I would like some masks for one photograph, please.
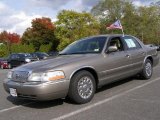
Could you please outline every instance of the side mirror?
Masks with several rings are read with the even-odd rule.
[[[116,52],[118,50],[117,46],[109,46],[108,50],[109,54],[111,52]]]

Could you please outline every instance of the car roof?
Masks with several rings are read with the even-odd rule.
[[[120,34],[104,34],[100,35],[90,36],[91,37],[110,37],[123,36],[130,36],[132,35],[128,35],[124,34],[126,35]]]
[[[104,34],[100,35],[96,35],[83,38],[81,40],[88,38],[101,37],[118,37],[127,36],[131,36],[133,35],[128,35],[124,34],[126,35],[120,34]]]

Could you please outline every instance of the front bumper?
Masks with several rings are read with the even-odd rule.
[[[26,83],[22,83],[16,82],[9,80],[5,80],[3,83],[4,88],[9,94],[9,89],[11,88],[16,89],[18,99],[19,98],[29,99],[36,100],[51,100],[59,98],[63,98],[66,97],[67,93],[68,93],[69,85],[69,80],[61,80],[47,83],[35,84],[36,85],[29,83],[31,84]]]
[[[153,67],[157,66],[159,62],[159,55],[155,55],[154,57],[153,55]]]

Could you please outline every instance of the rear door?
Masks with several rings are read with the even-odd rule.
[[[143,66],[144,59],[146,55],[146,52],[145,51],[139,43],[136,38],[135,38],[131,36],[127,36],[123,37],[123,38],[127,48],[127,51],[131,59],[132,63],[132,68],[135,73],[142,69],[142,64]]]

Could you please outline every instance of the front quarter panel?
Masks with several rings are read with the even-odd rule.
[[[77,62],[70,63],[60,66],[56,68],[53,69],[57,70],[61,70],[64,71],[66,79],[69,80],[71,79],[74,74],[75,73],[80,70],[86,68],[90,68],[96,71],[96,72],[98,76],[99,77],[100,77],[98,73],[100,72],[98,71],[102,71],[102,66],[105,65],[101,62],[104,57],[102,54],[98,54],[100,55],[95,55],[88,57],[87,58],[80,61],[75,61]]]

